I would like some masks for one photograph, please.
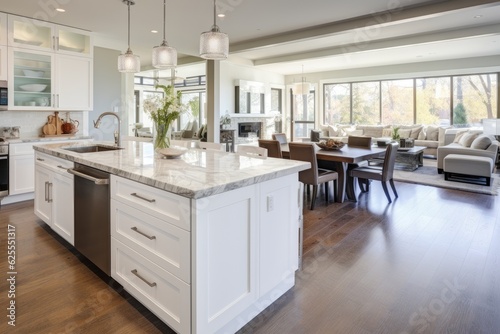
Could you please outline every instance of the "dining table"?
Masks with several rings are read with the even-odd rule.
[[[364,148],[345,145],[341,148],[336,150],[328,150],[319,148],[317,145],[314,145],[316,150],[316,155],[318,162],[323,161],[332,163],[335,170],[338,174],[338,185],[336,201],[340,203],[344,202],[345,198],[356,202],[354,179],[349,174],[349,169],[356,167],[356,164],[369,159],[383,155],[385,152],[386,148],[384,147],[373,146],[369,148]],[[288,144],[282,144],[281,147],[283,158],[290,158]]]

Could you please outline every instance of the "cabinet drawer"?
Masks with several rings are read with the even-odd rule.
[[[130,180],[111,175],[111,197],[117,200],[160,219],[186,230],[190,231],[191,224],[190,217],[190,199]]]
[[[36,152],[35,156],[35,160],[36,164],[39,164],[50,169],[59,173],[67,173],[66,170],[74,167],[74,163],[70,161],[53,156],[39,152]]]
[[[117,281],[132,295],[146,307],[176,331],[180,333],[189,333],[191,317],[190,314],[190,286],[156,265],[115,239],[111,237],[112,257],[112,277]]]
[[[129,206],[112,199],[111,202],[111,235],[115,238],[176,276],[188,283],[190,282],[190,233],[184,230]]]

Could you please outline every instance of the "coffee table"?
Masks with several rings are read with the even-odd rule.
[[[395,163],[395,169],[403,170],[408,171],[415,171],[418,167],[423,166],[423,153],[426,147],[420,146],[415,146],[412,148],[399,148],[396,154]]]

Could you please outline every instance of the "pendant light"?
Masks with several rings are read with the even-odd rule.
[[[227,59],[229,50],[229,42],[228,35],[224,33],[220,32],[219,28],[216,23],[216,1],[214,0],[213,2],[214,12],[213,10],[214,19],[214,23],[212,27],[211,31],[203,32],[200,37],[200,57],[211,60],[222,60]]]
[[[294,95],[306,95],[310,93],[311,87],[310,83],[305,81],[303,66],[302,64],[302,75],[301,82],[296,83],[295,82],[292,90]]]
[[[125,54],[121,54],[118,58],[118,71],[126,73],[136,73],[140,71],[140,60],[139,56],[133,54],[130,48],[130,6],[136,3],[132,0],[122,0],[122,2],[128,6],[128,48]]]
[[[166,0],[163,1],[164,5],[163,30],[163,41],[161,45],[153,48],[152,55],[152,64],[155,68],[164,69],[173,68],[177,66],[177,51],[175,48],[168,46],[165,35],[166,35]]]

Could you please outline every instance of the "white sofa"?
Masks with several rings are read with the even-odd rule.
[[[472,130],[470,131],[466,131],[457,134],[453,142],[447,145],[438,147],[437,152],[437,165],[438,173],[443,173],[445,157],[451,154],[457,154],[470,156],[485,157],[490,158],[494,165],[497,159],[499,143],[493,136],[482,134],[481,131],[476,131]],[[470,175],[474,175],[474,171],[472,169]]]
[[[390,139],[394,127],[399,127],[400,138],[410,138],[415,139],[414,146],[425,146],[424,155],[429,155],[436,156],[438,147],[446,144],[445,139],[445,132],[449,127],[434,126],[432,125],[426,126],[417,124],[415,125],[349,125],[339,124],[335,125],[320,125],[320,140],[333,139],[340,140],[346,143],[348,135],[357,136],[368,136],[373,138],[373,142],[379,139]]]

